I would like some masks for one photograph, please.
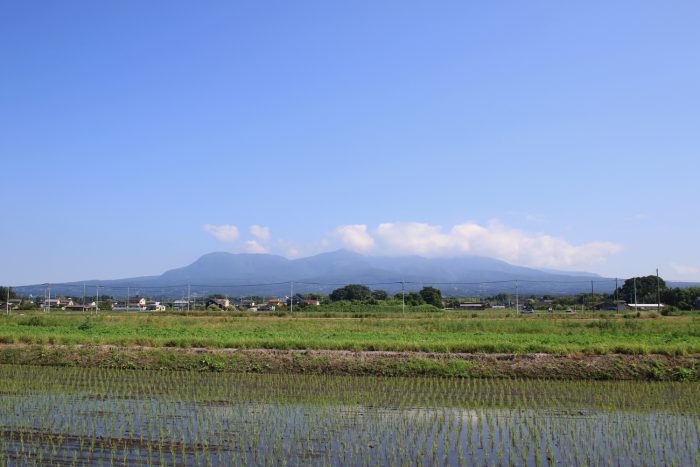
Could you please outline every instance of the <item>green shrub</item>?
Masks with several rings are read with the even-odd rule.
[[[673,370],[672,374],[675,381],[687,381],[692,379],[694,375],[693,371],[690,369],[678,367]]]
[[[84,331],[92,329],[94,327],[94,323],[89,319],[91,318],[86,318],[78,327],[79,330]]]
[[[24,326],[45,326],[46,322],[44,318],[36,315],[19,321],[18,324]]]

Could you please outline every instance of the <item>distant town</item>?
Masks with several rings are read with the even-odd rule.
[[[360,305],[364,307],[399,307],[403,310],[419,307],[423,310],[459,310],[514,309],[522,313],[562,311],[572,313],[578,310],[609,311],[643,311],[656,310],[665,314],[677,310],[700,310],[700,287],[668,288],[662,279],[654,276],[647,276],[628,280],[611,294],[599,293],[582,293],[571,295],[522,295],[501,293],[486,297],[443,297],[440,290],[431,286],[425,286],[419,291],[404,291],[391,295],[383,290],[373,290],[363,284],[352,284],[336,289],[328,295],[312,293],[267,297],[256,295],[241,297],[230,297],[220,294],[205,296],[192,295],[178,299],[161,299],[139,295],[116,298],[111,296],[84,296],[80,297],[60,296],[17,296],[11,288],[0,287],[0,294],[6,299],[0,302],[0,309],[4,311],[41,310],[48,312],[53,310],[93,312],[102,311],[126,312],[193,311],[237,311],[260,312],[315,310],[351,310],[353,305]]]

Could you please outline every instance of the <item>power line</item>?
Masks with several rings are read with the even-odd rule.
[[[97,283],[87,283],[82,284],[68,283],[51,283],[51,287],[56,288],[82,290],[86,287],[98,287],[111,290],[163,290],[182,289],[187,287],[216,289],[225,288],[248,287],[265,287],[286,285],[293,281],[284,281],[280,282],[239,283],[221,284],[191,284],[149,285],[128,284],[124,285],[109,285]],[[485,286],[489,285],[521,283],[562,285],[571,284],[592,284],[617,283],[620,279],[586,280],[569,281],[547,280],[510,279],[506,280],[482,281],[463,281],[437,282],[431,281],[430,284],[437,285]],[[331,287],[336,286],[340,287],[352,284],[367,286],[406,285],[419,285],[425,283],[422,281],[362,282],[314,282],[294,280],[295,284]],[[11,286],[15,290],[39,288],[41,285],[26,285],[24,286]]]

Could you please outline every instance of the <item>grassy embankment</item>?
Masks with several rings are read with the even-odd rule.
[[[640,318],[611,314],[543,315],[524,316],[487,311],[467,314],[454,312],[391,314],[369,313],[303,313],[292,315],[211,314],[103,313],[93,317],[78,313],[32,313],[0,317],[0,363],[109,366],[144,368],[195,368],[219,371],[249,371],[372,374],[428,374],[466,376],[507,376],[630,379],[696,379],[700,370],[700,316],[663,317],[649,314]]]

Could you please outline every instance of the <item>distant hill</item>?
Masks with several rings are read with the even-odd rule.
[[[426,285],[432,285],[442,290],[446,296],[491,295],[502,292],[515,293],[515,280],[520,294],[566,294],[590,291],[592,280],[595,292],[611,292],[614,288],[614,279],[607,279],[591,273],[576,273],[520,267],[496,259],[474,256],[464,256],[448,258],[426,258],[418,256],[365,256],[345,249],[292,260],[281,256],[266,254],[236,254],[221,252],[206,254],[189,265],[167,271],[160,275],[104,281],[86,281],[92,289],[98,284],[102,295],[124,296],[128,293],[157,297],[183,297],[189,284],[190,292],[201,296],[218,293],[234,296],[255,295],[285,295],[290,293],[290,281],[294,281],[294,292],[309,292],[328,293],[337,287],[351,283],[361,283],[393,293],[401,290],[403,281],[406,290],[417,290]],[[52,285],[52,295],[82,295],[82,282]],[[34,285],[18,288],[21,293],[43,294],[44,286]],[[94,290],[88,290],[89,295],[94,295]]]

